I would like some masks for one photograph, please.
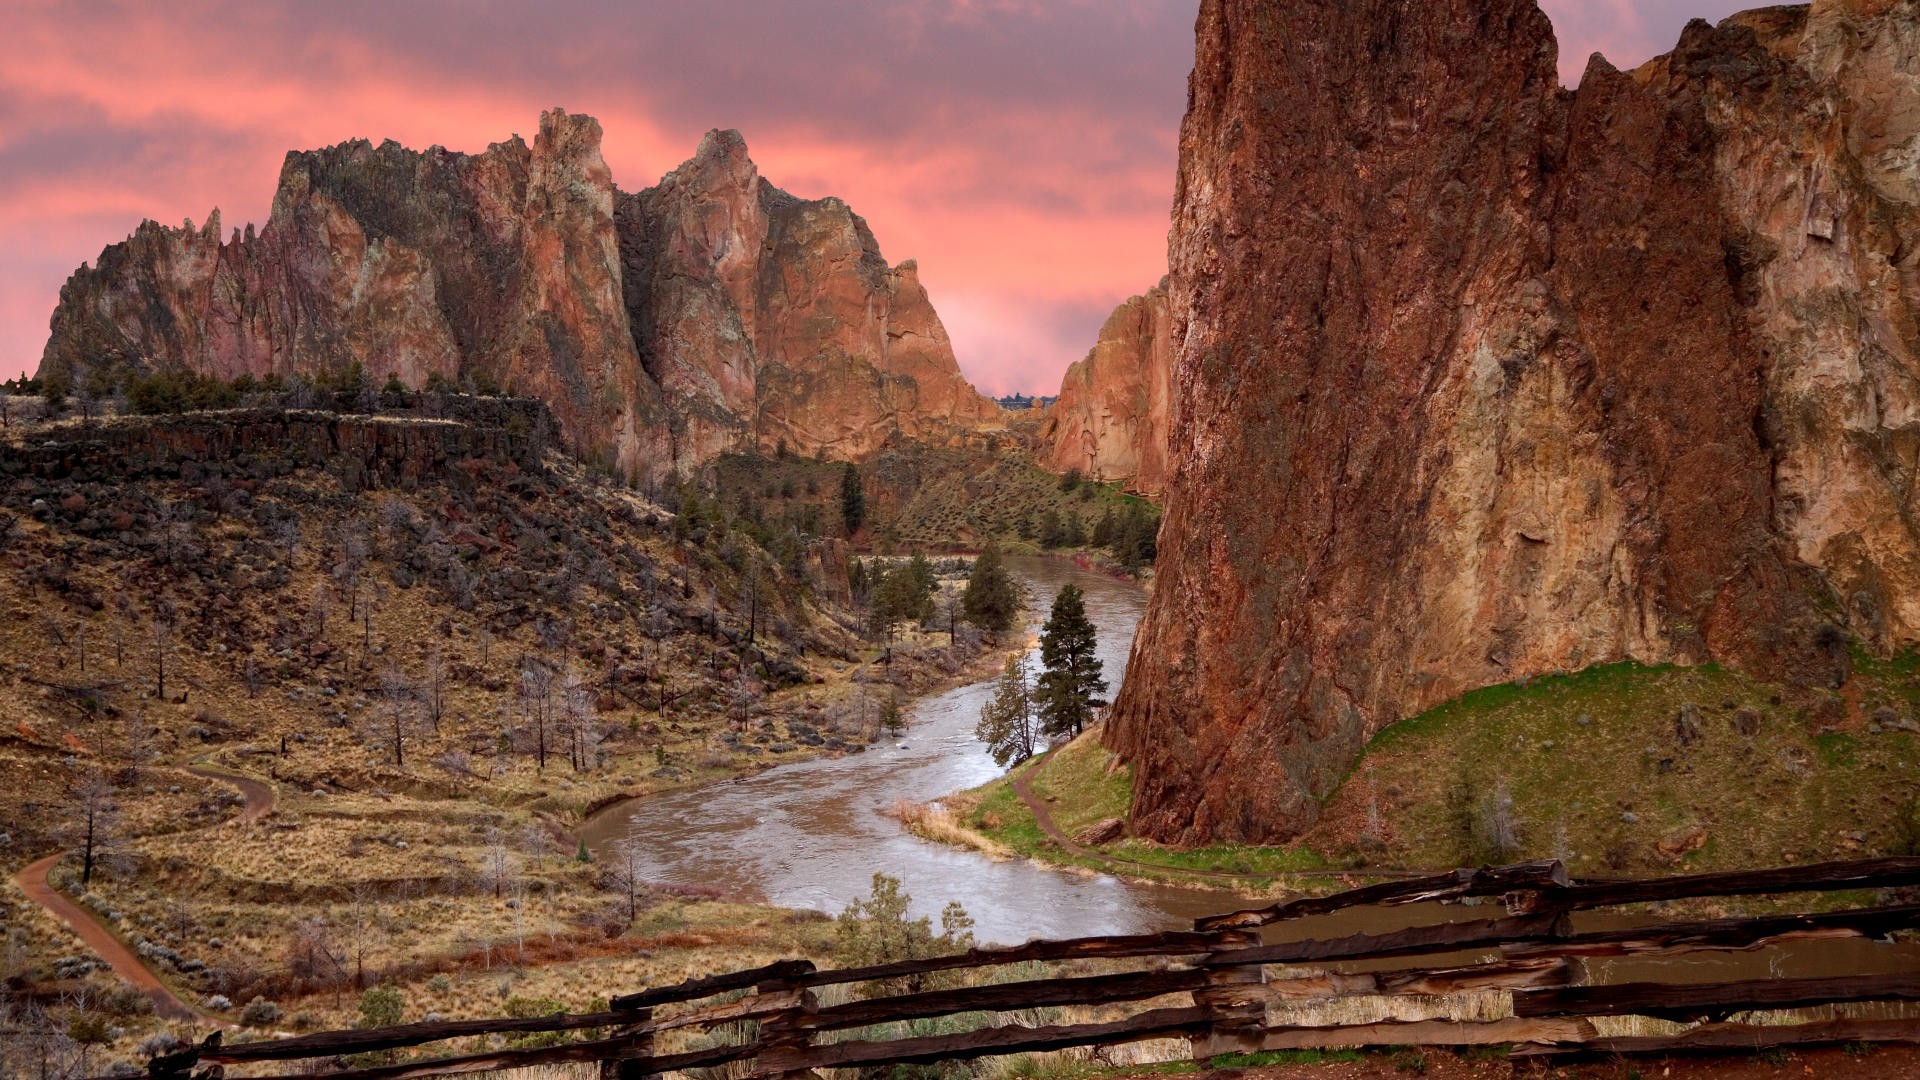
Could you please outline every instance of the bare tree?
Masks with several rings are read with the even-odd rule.
[[[395,767],[404,767],[405,743],[411,732],[418,704],[417,688],[397,667],[390,664],[381,676],[379,693],[382,702],[380,728],[381,739],[388,745]]]
[[[547,733],[553,686],[553,671],[539,658],[523,655],[520,673],[520,695],[525,702],[529,717],[535,728],[536,738],[535,742],[537,767],[544,770],[548,751]]]
[[[636,920],[638,899],[645,891],[645,883],[642,873],[645,862],[645,850],[637,838],[629,836],[616,843],[605,865],[606,882],[616,891],[625,895],[627,922],[629,926]]]
[[[588,757],[589,743],[594,742],[590,730],[594,710],[593,691],[577,668],[569,663],[563,675],[559,694],[563,728],[567,741],[570,763],[576,773],[591,767]]]
[[[153,616],[150,629],[150,635],[155,683],[155,698],[162,701],[166,700],[166,676],[174,635],[174,613],[170,603],[165,603]]]
[[[337,589],[347,598],[349,604],[348,619],[350,623],[357,618],[361,582],[365,569],[367,557],[367,542],[363,526],[353,523],[343,527],[337,543],[336,558],[331,573]]]
[[[507,838],[499,829],[489,831],[480,874],[482,886],[489,888],[496,899],[516,889],[520,876],[520,863]]]
[[[439,644],[435,644],[429,650],[426,658],[424,674],[420,686],[428,717],[436,734],[440,732],[440,722],[444,713],[448,677],[445,659]]]
[[[69,827],[73,842],[81,856],[81,885],[83,889],[89,886],[96,869],[114,849],[119,833],[119,811],[112,786],[104,777],[92,776],[72,786],[67,795]]]

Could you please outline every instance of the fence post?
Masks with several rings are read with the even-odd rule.
[[[627,1065],[629,1060],[653,1057],[655,1046],[655,1039],[652,1033],[653,1011],[650,1007],[631,1011],[629,1020],[616,1028],[612,1033],[615,1037],[643,1032],[628,1048],[601,1062],[600,1067],[600,1080],[642,1080],[650,1074],[632,1072],[632,1067]]]
[[[1190,1039],[1191,1059],[1201,1061],[1226,1053],[1252,1053],[1260,1050],[1265,1027],[1264,1014],[1265,994],[1258,990],[1249,991],[1248,987],[1263,987],[1266,981],[1265,964],[1256,963],[1218,967],[1210,970],[1207,985],[1191,992],[1194,1003],[1209,1010],[1213,1015],[1212,1026],[1204,1033]],[[1248,947],[1260,944],[1259,933],[1248,930],[1225,930],[1218,933],[1218,946],[1223,949]],[[1262,1006],[1257,1012],[1247,1007],[1255,1004]]]
[[[759,1027],[759,1053],[755,1062],[754,1075],[782,1080],[818,1080],[818,1074],[809,1068],[791,1068],[792,1064],[803,1060],[811,1044],[811,1031],[794,1023],[800,1017],[817,1010],[817,999],[811,990],[802,989],[797,995],[793,1007],[761,1020]],[[762,993],[783,988],[786,984],[768,984],[759,988]]]

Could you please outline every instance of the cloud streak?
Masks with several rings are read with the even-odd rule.
[[[13,44],[0,75],[0,357],[0,377],[35,368],[61,281],[147,217],[175,224],[219,206],[227,226],[264,222],[283,153],[361,137],[476,151],[515,132],[531,135],[540,109],[556,104],[600,118],[616,182],[637,191],[682,161],[710,127],[740,128],[765,176],[801,196],[841,195],[870,221],[889,259],[916,257],[968,375],[989,392],[1052,391],[1066,365],[1087,349],[1107,309],[1164,274],[1167,218],[1192,40],[1194,0],[720,0],[699,4],[551,0],[547,2],[214,0],[74,5],[47,0],[15,0],[0,11],[0,32]],[[1736,7],[1708,0],[1544,0],[1563,36],[1563,74],[1573,79],[1596,48],[1624,67],[1670,46],[1687,16],[1721,17]]]

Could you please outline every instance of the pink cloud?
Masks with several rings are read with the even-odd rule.
[[[870,221],[888,259],[917,258],[967,374],[989,392],[1053,390],[1066,365],[1084,353],[1109,308],[1162,276],[1177,134],[1191,58],[1194,0],[808,0],[610,5],[580,0],[473,5],[454,0],[344,0],[319,6],[286,0],[177,0],[169,5],[12,0],[0,13],[10,57],[0,71],[0,344],[0,377],[35,368],[61,281],[148,216],[172,224],[219,207],[228,228],[264,220],[283,152],[362,137],[475,151],[514,132],[531,134],[541,108],[557,105],[599,117],[617,183],[637,191],[684,159],[708,127],[740,128],[766,177],[802,196],[841,195]],[[1724,16],[1733,6],[1708,0],[1544,0],[1563,33],[1563,72],[1575,79],[1594,48],[1626,67],[1671,45],[1687,15]]]

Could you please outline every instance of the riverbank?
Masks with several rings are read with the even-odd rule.
[[[1563,859],[1576,876],[1603,877],[1730,869],[1920,852],[1920,778],[1911,767],[1920,753],[1920,657],[1856,657],[1850,678],[1837,690],[1797,688],[1758,681],[1715,666],[1693,668],[1610,665],[1477,690],[1381,732],[1327,803],[1321,820],[1290,846],[1173,849],[1123,835],[1133,795],[1130,769],[1100,748],[1096,730],[987,784],[943,799],[954,825],[942,838],[965,842],[971,833],[983,847],[1066,866],[1205,885],[1213,874],[1241,875],[1256,892],[1317,872],[1359,875],[1548,858]],[[1021,787],[1029,787],[1047,813],[1037,814]],[[1056,821],[1060,836],[1049,835],[1043,817]]]
[[[1278,894],[1331,892],[1407,872],[1337,866],[1309,847],[1273,848],[1218,846],[1184,851],[1125,836],[1124,823],[1131,799],[1131,771],[1101,746],[1099,724],[1075,739],[1014,767],[1005,775],[979,787],[945,796],[936,804],[944,813],[903,808],[903,817],[916,819],[915,830],[929,840],[968,845],[1000,857],[1022,857],[1053,865],[1112,874],[1134,880],[1216,890],[1241,897],[1262,898]]]

